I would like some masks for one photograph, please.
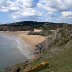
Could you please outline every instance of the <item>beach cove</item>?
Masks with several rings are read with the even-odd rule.
[[[27,60],[35,58],[34,57],[33,50],[35,49],[35,45],[36,45],[44,41],[46,38],[42,36],[38,35],[28,35],[29,31],[18,31],[12,32],[8,31],[6,32],[0,32],[0,37],[1,35],[0,42],[0,54],[1,52],[0,57],[0,64],[1,66],[0,67],[3,68],[13,65],[15,65],[15,64],[23,62]]]

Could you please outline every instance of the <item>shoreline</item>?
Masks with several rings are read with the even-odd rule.
[[[40,45],[42,43],[46,40],[47,37],[45,37],[38,35],[28,35],[29,32],[23,31],[16,31],[12,32],[8,31],[6,32],[2,32],[0,33],[10,37],[11,35],[11,37],[14,36],[21,39],[23,41],[27,44],[31,46],[31,50],[34,52],[37,47],[36,46],[36,45]],[[41,57],[41,54],[34,55],[34,54],[32,55],[35,56],[31,59],[27,60],[28,62],[26,63],[30,63],[35,60]],[[43,45],[44,44],[42,44],[42,45]],[[29,50],[29,49],[28,48],[28,50]],[[13,64],[13,66],[14,66],[14,65]]]
[[[6,35],[9,36],[14,36],[19,38],[26,43],[32,47],[32,49],[35,49],[35,46],[39,44],[40,43],[41,43],[46,40],[46,37],[38,35],[29,35],[27,34],[31,31],[13,31],[15,32],[8,31],[4,32],[6,31],[2,31],[1,33]]]
[[[20,42],[21,40],[22,44],[20,43],[22,45],[22,44],[27,44],[27,48],[25,48],[24,50],[27,50],[27,52],[29,51],[30,52],[33,53],[31,55],[33,54],[34,56],[32,59],[36,59],[35,57],[37,57],[38,56],[39,57],[38,53],[37,55],[34,55],[34,52],[38,52],[34,50],[37,50],[37,48],[39,48],[39,46],[38,47],[36,47],[38,45],[42,43],[46,40],[47,37],[44,37],[39,35],[28,35],[29,32],[31,31],[14,31],[14,32],[11,32],[11,31],[6,31],[6,32],[2,31],[1,33],[4,35],[6,35],[6,37],[9,37],[10,40],[12,40],[12,37],[15,37],[16,39],[15,40],[17,40],[18,42]],[[23,52],[21,49],[20,46],[19,47],[20,49],[19,50]],[[22,49],[23,49],[23,46],[22,46]],[[14,39],[13,40],[14,41]],[[18,39],[18,40],[17,40]],[[19,43],[18,43],[19,44]]]

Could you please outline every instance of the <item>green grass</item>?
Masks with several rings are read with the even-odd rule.
[[[72,72],[72,48],[67,48],[69,49],[66,49],[60,53],[56,55],[52,56],[54,57],[48,58],[48,53],[43,56],[43,57],[38,60],[35,61],[31,63],[29,67],[31,68],[32,67],[38,64],[39,64],[44,61],[48,61],[49,63],[49,65],[45,68],[38,71],[36,72]]]

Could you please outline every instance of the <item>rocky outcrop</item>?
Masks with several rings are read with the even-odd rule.
[[[49,65],[49,63],[45,61],[46,62],[42,62],[42,63],[35,66],[28,70],[24,70],[24,72],[36,72],[44,68]]]
[[[48,47],[51,42],[51,38],[49,37],[47,37],[46,40],[41,43],[39,43],[39,44],[35,46],[34,55],[37,55],[43,53]]]
[[[53,35],[48,36],[46,40],[44,42],[40,43],[37,45],[36,44],[36,48],[34,52],[35,55],[38,55],[42,53],[47,50],[49,50],[50,55],[49,56],[51,57],[55,54],[57,54],[61,51],[66,48],[70,48],[70,47],[72,43],[72,29],[70,28],[62,28],[60,29],[54,30],[52,34]],[[62,46],[63,48],[64,49],[61,48]]]

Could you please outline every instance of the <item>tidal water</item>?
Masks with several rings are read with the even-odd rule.
[[[22,45],[22,44],[19,39],[18,39],[14,37],[8,37],[4,35],[0,34],[0,69],[4,69],[3,68],[11,66],[16,64],[19,63],[26,61],[28,58],[33,57],[30,55],[29,57],[30,51],[26,49],[28,48],[26,47],[30,47],[25,44]]]

